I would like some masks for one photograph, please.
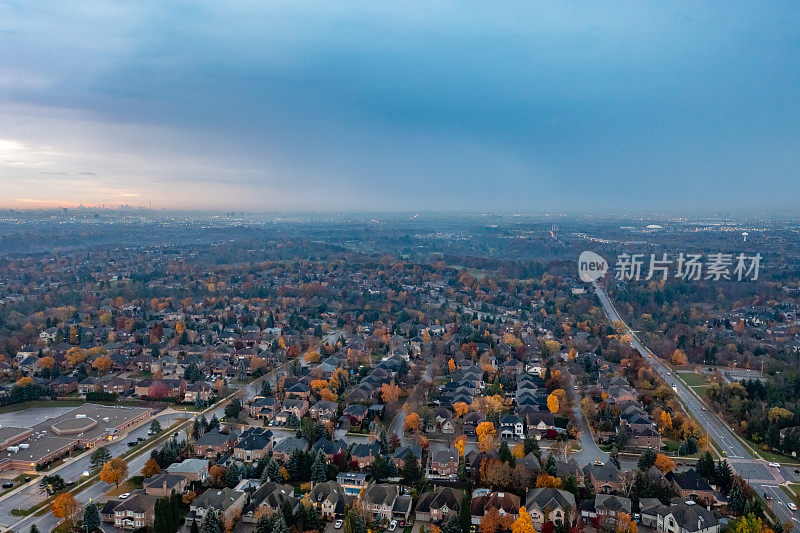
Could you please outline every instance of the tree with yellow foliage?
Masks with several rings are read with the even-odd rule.
[[[455,438],[453,442],[454,447],[459,451],[459,457],[463,457],[464,455],[467,439],[465,435],[460,435]]]
[[[55,365],[55,359],[50,356],[46,356],[39,359],[38,362],[39,367],[45,369],[50,369],[54,367]]]
[[[662,411],[659,422],[659,427],[664,431],[668,431],[672,429],[672,418],[669,412],[665,411]]]
[[[479,449],[482,451],[487,451],[493,448],[495,443],[496,431],[494,424],[490,421],[484,421],[477,426],[476,431],[478,438]]]
[[[512,533],[536,533],[532,523],[532,520],[525,506],[520,506],[518,518],[513,522],[511,529]]]
[[[468,412],[469,406],[464,402],[457,402],[453,405],[456,416],[460,418],[461,417]]]
[[[547,406],[551,413],[555,414],[559,412],[560,407],[560,403],[558,398],[555,394],[551,393],[547,398]]]
[[[16,383],[17,386],[22,387],[27,387],[32,386],[34,382],[32,378],[26,376],[19,379]]]
[[[451,373],[455,372],[456,368],[456,365],[453,359],[451,357],[448,362],[448,368],[450,372]]]
[[[320,391],[320,396],[322,400],[334,402],[338,401],[338,395],[329,388],[325,388]]]

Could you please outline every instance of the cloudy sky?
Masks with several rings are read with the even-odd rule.
[[[437,210],[506,211],[716,210],[797,208],[800,195],[800,3],[793,1],[475,2],[254,1],[0,2],[0,207],[93,204],[262,211]]]

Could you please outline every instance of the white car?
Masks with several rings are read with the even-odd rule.
[[[85,470],[82,472],[82,476],[87,477],[91,474],[90,473],[88,470]]]
[[[779,468],[780,468],[780,464],[776,462],[770,462],[769,465],[770,467]]]
[[[337,529],[341,529],[343,525],[343,520],[339,519],[341,520],[337,520],[334,524],[334,528]]]
[[[124,493],[119,495],[119,499],[123,500],[128,498],[130,495],[130,493],[128,492]]]
[[[388,527],[388,531],[395,531],[398,525],[396,520],[392,520],[389,525]]]
[[[787,505],[789,509],[793,511],[797,511],[797,505],[792,502],[788,502]]]

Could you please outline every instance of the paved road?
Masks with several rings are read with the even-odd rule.
[[[760,495],[767,493],[772,495],[771,507],[781,522],[792,521],[796,527],[800,527],[800,520],[797,513],[790,510],[787,505],[791,500],[778,485],[785,481],[780,469],[769,467],[766,461],[754,458],[736,437],[728,426],[710,410],[694,393],[672,374],[671,370],[654,354],[642,344],[637,335],[628,327],[632,339],[631,344],[673,388],[690,412],[713,439],[722,453],[726,456],[731,467],[737,474],[746,479],[755,491]],[[625,324],[606,294],[597,283],[593,282],[595,292],[610,322],[618,321]],[[788,477],[790,467],[784,467]]]

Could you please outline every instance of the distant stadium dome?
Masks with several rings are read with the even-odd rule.
[[[652,224],[646,227],[646,229],[653,230],[659,230],[664,228],[661,225],[653,224]]]

